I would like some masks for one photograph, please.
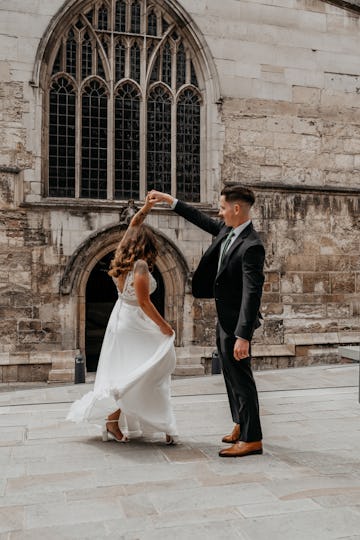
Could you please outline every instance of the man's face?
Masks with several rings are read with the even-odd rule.
[[[230,227],[234,227],[238,226],[241,222],[246,221],[248,212],[248,205],[242,201],[236,202],[229,202],[225,200],[225,196],[223,194],[220,198],[219,213],[219,217],[223,220],[226,225]]]

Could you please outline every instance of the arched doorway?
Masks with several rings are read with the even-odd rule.
[[[66,296],[73,307],[73,315],[68,321],[72,326],[70,331],[74,334],[74,320],[75,322],[75,335],[74,348],[79,349],[84,355],[86,351],[86,316],[87,288],[90,277],[96,266],[105,258],[105,266],[108,267],[108,261],[118,244],[126,227],[115,224],[106,226],[90,235],[76,250],[68,261],[63,273],[59,287],[60,292],[65,302]],[[188,282],[189,270],[185,258],[173,242],[157,229],[152,228],[157,238],[159,245],[159,254],[154,275],[158,282],[157,292],[153,300],[159,310],[176,331],[176,339],[175,344],[179,347],[183,346],[184,326],[184,307],[186,287]],[[102,264],[101,268],[105,268]]]
[[[90,274],[86,286],[85,301],[86,305],[85,328],[85,342],[86,368],[88,372],[95,372],[97,368],[101,347],[107,323],[112,310],[117,298],[117,292],[112,279],[107,272],[114,252],[110,252],[97,262]],[[164,316],[165,298],[165,292],[164,281],[160,272],[156,266],[152,272],[157,282],[157,287],[151,298],[160,313]]]

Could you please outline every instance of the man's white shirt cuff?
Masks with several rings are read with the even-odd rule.
[[[177,198],[174,198],[172,203],[170,207],[172,210],[176,207],[178,200]]]

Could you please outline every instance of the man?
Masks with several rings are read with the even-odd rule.
[[[255,201],[254,191],[239,184],[227,184],[221,192],[219,216],[223,221],[218,221],[209,217],[195,208],[166,194],[154,190],[150,192],[150,199],[168,203],[175,212],[197,226],[215,236],[214,241],[202,257],[193,277],[192,284],[193,295],[198,298],[215,298],[218,318],[217,331],[217,345],[227,391],[232,417],[235,425],[231,434],[223,437],[222,441],[233,445],[218,452],[221,457],[240,457],[251,454],[262,454],[262,435],[257,391],[251,368],[251,355],[250,344],[254,330],[259,326],[259,310],[264,279],[263,270],[265,254],[263,245],[251,222],[250,210]]]

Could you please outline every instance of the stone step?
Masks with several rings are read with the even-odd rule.
[[[319,347],[317,348],[309,348],[308,351],[308,356],[310,357],[314,357],[328,355],[334,356],[338,357],[338,348],[332,347]]]
[[[178,376],[201,376],[205,374],[204,366],[200,364],[195,365],[181,364],[177,365],[173,373],[173,375]]]
[[[49,374],[49,382],[74,382],[74,370],[64,369],[54,369],[56,370],[51,370]]]
[[[182,356],[176,355],[177,361],[177,365],[201,365],[201,358],[202,357],[197,354],[194,354],[190,355],[186,355]]]

